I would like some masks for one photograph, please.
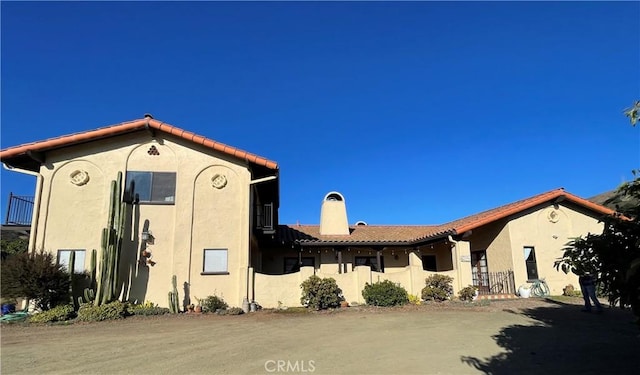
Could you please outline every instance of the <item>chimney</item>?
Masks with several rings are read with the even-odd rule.
[[[348,235],[350,234],[344,197],[339,192],[330,192],[325,197],[322,203],[321,209],[320,226],[320,235]]]

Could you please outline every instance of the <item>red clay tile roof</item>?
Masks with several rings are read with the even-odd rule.
[[[614,211],[606,207],[594,203],[567,192],[562,188],[560,188],[528,198],[489,210],[457,220],[445,224],[445,226],[453,228],[457,234],[461,234],[465,232],[521,212],[528,209],[548,202],[566,200],[587,208],[599,214],[605,215],[614,213]]]
[[[428,235],[432,237],[442,236],[447,234],[442,226],[405,226],[399,225],[395,226],[361,225],[350,227],[350,235],[320,235],[319,230],[319,225],[281,225],[278,232],[280,241],[287,243],[295,242],[303,244],[349,245],[400,245],[405,244],[410,245],[416,238]]]
[[[413,245],[451,235],[460,235],[468,231],[490,223],[522,212],[526,210],[546,203],[559,202],[563,200],[569,201],[602,215],[613,214],[614,211],[567,192],[560,188],[473,215],[441,225],[419,226],[352,226],[350,235],[328,236],[319,234],[319,225],[282,225],[279,229],[280,240],[286,243],[298,243],[308,245]]]
[[[83,132],[58,137],[36,142],[21,145],[0,150],[0,159],[3,162],[9,162],[13,159],[18,159],[25,156],[29,152],[41,152],[69,146],[128,133],[134,131],[143,130],[148,127],[152,129],[179,137],[186,140],[209,148],[248,162],[271,169],[278,169],[277,163],[260,156],[241,150],[184,130],[158,120],[151,118],[144,118]]]

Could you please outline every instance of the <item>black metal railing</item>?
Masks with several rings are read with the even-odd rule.
[[[514,272],[511,270],[506,271],[496,272],[484,272],[480,275],[474,275],[474,285],[479,286],[478,290],[479,294],[484,295],[507,294],[514,294],[516,293]]]
[[[34,202],[34,196],[17,196],[10,192],[5,220],[5,225],[31,225]]]

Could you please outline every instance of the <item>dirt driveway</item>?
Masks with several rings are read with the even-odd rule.
[[[581,313],[578,305],[554,303],[531,299],[500,302],[472,308],[457,304],[389,309],[351,308],[331,313],[285,314],[265,311],[241,316],[221,316],[203,315],[130,318],[124,321],[60,326],[2,326],[1,374],[44,374],[48,373],[105,374],[267,374],[290,373],[345,374],[640,374],[640,332],[628,312],[612,309],[601,315]]]

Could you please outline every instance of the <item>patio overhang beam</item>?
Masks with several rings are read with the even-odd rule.
[[[343,247],[356,246],[365,247],[388,246],[403,246],[407,247],[412,246],[412,242],[396,242],[392,241],[386,242],[325,242],[321,241],[307,242],[302,242],[296,241],[296,244],[306,247]]]

